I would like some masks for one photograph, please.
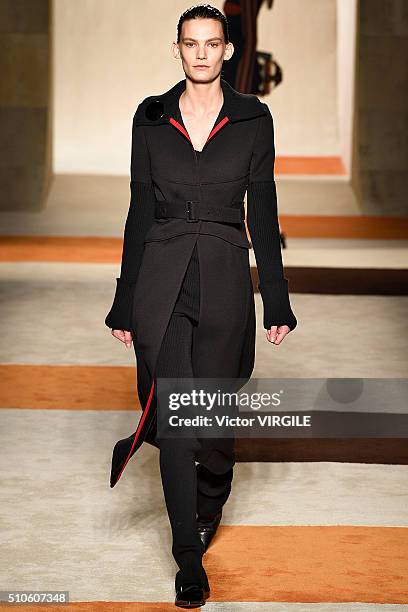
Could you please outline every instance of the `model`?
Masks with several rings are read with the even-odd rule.
[[[173,438],[157,436],[156,386],[158,377],[249,379],[253,371],[255,351],[255,307],[249,260],[249,243],[245,229],[244,197],[247,192],[247,223],[257,263],[266,340],[277,346],[298,323],[290,305],[287,280],[283,274],[274,173],[275,158],[273,120],[268,106],[253,95],[238,93],[221,77],[223,63],[233,55],[233,44],[229,41],[226,18],[219,10],[208,5],[196,5],[181,15],[173,48],[174,59],[180,60],[186,77],[163,94],[146,97],[138,106],[133,119],[131,165],[131,199],[125,226],[121,270],[112,307],[105,321],[114,336],[129,347],[133,342],[137,366],[137,389],[143,412],[135,432],[115,445],[112,458],[111,488],[117,483],[130,459],[145,440],[158,448],[163,491],[172,532],[172,552],[179,569],[175,578],[176,606],[189,608],[203,605],[211,592],[203,563],[203,556],[221,520],[222,508],[230,493],[234,461],[234,438]]]

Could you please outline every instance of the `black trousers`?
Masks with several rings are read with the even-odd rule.
[[[197,515],[201,518],[211,517],[220,510],[230,494],[233,475],[233,468],[222,474],[215,474],[204,465],[196,461],[200,448],[200,441],[195,438],[155,438],[155,442],[160,452],[160,469],[164,496],[172,532],[172,553],[180,570],[175,580],[194,581],[206,575],[202,565],[203,546],[197,530]],[[200,288],[198,254],[195,246],[185,276],[164,337],[158,359],[156,372],[158,377],[194,377],[191,355],[194,338],[194,331],[199,319]],[[157,435],[157,420],[155,424]]]

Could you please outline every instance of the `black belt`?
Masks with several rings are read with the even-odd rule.
[[[155,218],[167,218],[171,217],[184,219],[188,222],[197,222],[201,220],[213,221],[227,223],[239,223],[245,219],[244,201],[236,202],[240,205],[238,209],[230,206],[217,206],[205,205],[198,201],[183,201],[171,202],[167,200],[157,201],[155,205]]]

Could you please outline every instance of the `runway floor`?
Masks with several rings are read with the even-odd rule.
[[[116,192],[78,190],[79,195],[39,213],[0,213],[3,237],[0,247],[0,326],[1,426],[0,430],[2,486],[1,519],[2,544],[0,566],[3,588],[21,590],[69,590],[72,604],[64,609],[83,611],[174,610],[174,576],[177,569],[170,552],[171,536],[160,481],[157,450],[146,444],[134,457],[117,487],[109,489],[110,462],[113,443],[133,431],[140,412],[135,393],[135,354],[112,337],[103,320],[111,304],[118,267],[117,256],[94,247],[95,259],[71,257],[69,238],[120,238],[129,187],[118,180]],[[231,496],[225,507],[222,524],[204,559],[213,593],[204,610],[220,612],[367,612],[408,610],[408,466],[395,464],[372,464],[324,461],[260,462],[237,462]],[[293,292],[290,299],[300,324],[277,348],[266,341],[261,323],[262,307],[259,294],[255,295],[257,316],[256,377],[352,377],[407,378],[407,297],[403,295],[324,295]],[[319,239],[291,239],[284,263],[319,262],[337,266],[342,252],[344,266],[382,264],[384,269],[406,267],[407,242]],[[62,248],[48,250],[48,257],[10,240],[17,236],[67,239]],[[60,610],[61,606],[35,606],[23,610]]]

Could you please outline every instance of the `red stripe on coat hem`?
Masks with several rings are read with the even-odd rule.
[[[116,482],[118,482],[129,460],[132,453],[134,447],[138,438],[142,427],[147,415],[151,402],[153,396],[154,382],[154,377],[153,380],[149,396],[148,401],[139,422],[134,438],[132,445],[124,464],[117,478]]]

